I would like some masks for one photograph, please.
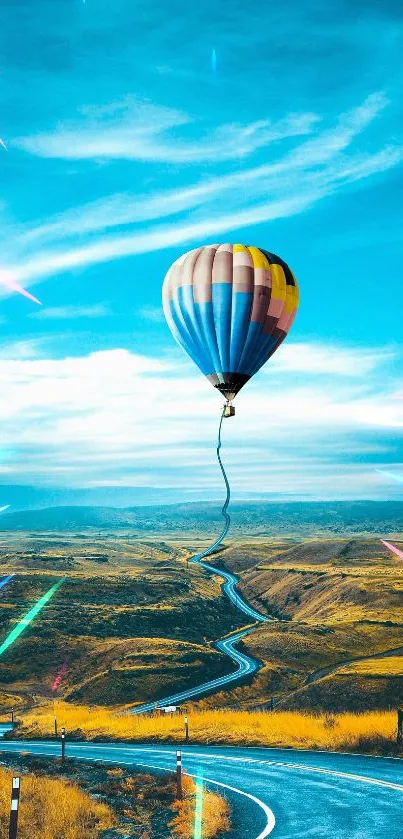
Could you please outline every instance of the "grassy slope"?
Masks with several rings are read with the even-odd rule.
[[[30,694],[50,697],[52,685],[58,673],[64,673],[56,694],[72,700],[103,704],[142,701],[164,695],[171,689],[184,688],[230,671],[232,666],[225,657],[212,649],[210,642],[240,625],[238,613],[223,600],[218,579],[208,579],[202,570],[191,564],[188,569],[180,551],[174,551],[163,543],[144,543],[132,538],[61,535],[25,536],[12,534],[0,551],[0,575],[15,573],[16,577],[0,593],[0,637],[4,637],[37,599],[61,576],[68,576],[66,581],[36,620],[0,658],[0,684],[4,693],[29,698]],[[16,704],[11,697],[7,704]]]
[[[62,667],[66,670],[56,694],[71,701],[95,704],[120,704],[161,697],[173,690],[181,689],[230,670],[232,666],[208,644],[241,623],[243,618],[221,597],[219,581],[192,565],[186,568],[186,547],[163,541],[148,543],[127,535],[49,534],[8,534],[0,550],[1,574],[18,573],[16,579],[0,592],[0,630],[2,637],[18,617],[63,573],[69,578],[35,623],[0,660],[0,683],[10,697],[4,701],[9,706],[17,703],[10,695],[33,693],[50,698],[52,682]],[[243,643],[245,649],[265,662],[253,682],[213,696],[199,703],[199,707],[230,705],[243,708],[258,706],[274,696],[279,707],[322,708],[333,710],[395,707],[402,694],[403,601],[402,564],[376,538],[311,540],[298,543],[294,538],[260,539],[255,537],[226,549],[214,558],[242,576],[241,591],[257,608],[277,614],[282,620],[258,627]],[[365,662],[347,663],[365,657]],[[373,658],[386,653],[386,659]]]
[[[232,703],[242,707],[258,705],[273,696],[280,707],[317,708],[356,710],[395,707],[403,693],[403,589],[402,564],[377,540],[358,537],[354,539],[315,540],[279,549],[276,541],[246,542],[230,548],[221,554],[221,559],[229,569],[241,574],[241,591],[257,608],[277,614],[283,620],[261,626],[244,641],[245,649],[266,663],[252,684],[203,701],[203,707]],[[364,657],[366,661],[345,667],[345,662]],[[381,659],[372,657],[380,655],[386,655]]]

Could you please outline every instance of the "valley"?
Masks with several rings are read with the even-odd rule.
[[[1,639],[59,577],[67,579],[35,621],[0,658],[1,710],[14,706],[26,708],[43,701],[61,700],[71,703],[117,707],[153,701],[232,672],[234,664],[212,646],[214,641],[245,625],[247,619],[222,595],[220,579],[186,560],[206,542],[199,534],[175,539],[168,533],[155,540],[126,531],[87,530],[83,531],[2,532],[0,547],[0,578],[15,575],[0,592],[0,629]],[[238,542],[233,538],[211,558],[212,563],[239,576],[238,590],[253,607],[273,620],[259,625],[239,642],[239,648],[262,663],[261,669],[251,678],[193,702],[194,708],[204,709],[226,707],[245,710],[267,708],[273,698],[277,710],[359,711],[395,708],[403,692],[403,589],[401,561],[376,538],[357,533],[349,537],[297,539],[296,534],[279,535],[275,539],[255,535]],[[394,533],[394,544],[403,547],[403,540]]]

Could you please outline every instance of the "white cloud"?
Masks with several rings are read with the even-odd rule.
[[[80,486],[115,485],[186,486],[209,493],[219,491],[221,486],[214,456],[215,437],[222,399],[178,350],[169,360],[151,358],[121,350],[97,352],[84,357],[60,359],[44,357],[40,347],[25,354],[17,346],[14,357],[6,347],[0,367],[0,420],[3,446],[14,454],[0,464],[2,481]],[[365,380],[349,378],[347,364],[329,369],[327,377],[322,376],[323,367],[311,361],[318,348],[297,344],[297,354],[305,363],[294,364],[290,345],[289,358],[277,365],[271,364],[237,397],[237,417],[225,424],[225,457],[236,492],[270,491],[309,494],[308,483],[319,491],[365,495],[367,491],[382,493],[382,485],[370,461],[388,453],[388,436],[403,428],[403,402],[390,397],[396,384],[391,381],[390,392],[379,386],[379,374],[369,348],[356,353],[356,364],[366,371]],[[324,364],[335,348],[322,346],[319,351]],[[340,358],[347,358],[349,349],[339,348]],[[366,456],[368,469],[356,460]],[[389,357],[386,348],[382,363]]]
[[[373,371],[382,364],[393,360],[396,356],[396,351],[385,348],[361,349],[344,347],[316,342],[292,343],[285,342],[278,350],[271,361],[270,368],[276,371],[284,371],[326,375],[330,374],[351,377],[364,377]]]
[[[159,323],[164,321],[164,314],[161,306],[155,306],[147,305],[149,306],[144,306],[137,310],[136,311],[136,315],[145,320],[150,321],[154,323]]]
[[[63,251],[43,252],[18,266],[9,267],[14,279],[20,283],[48,276],[78,267],[88,266],[123,257],[162,249],[206,238],[230,231],[245,225],[250,225],[277,218],[285,217],[301,212],[321,197],[323,193],[318,192],[275,201],[215,218],[209,218],[189,224],[179,223],[163,227],[157,227],[149,232],[142,232],[122,236],[103,238],[78,248]]]
[[[42,320],[54,319],[57,320],[63,320],[81,318],[89,319],[103,317],[107,316],[111,313],[109,307],[103,303],[86,306],[76,306],[72,305],[68,306],[54,307],[44,308],[38,311],[29,314],[29,317]]]
[[[36,242],[66,238],[78,235],[82,236],[93,232],[131,225],[140,222],[150,221],[179,213],[201,205],[209,195],[216,193],[218,184],[213,181],[206,184],[180,190],[169,191],[153,196],[138,196],[126,194],[117,194],[109,196],[105,199],[87,203],[79,208],[61,214],[53,220],[37,226],[23,233],[20,237],[20,243],[25,247]]]
[[[397,166],[403,158],[403,147],[392,146],[364,153],[350,149],[351,145],[381,112],[387,103],[380,93],[368,97],[362,105],[342,115],[334,128],[317,129],[315,137],[295,144],[292,149],[265,164],[223,174],[182,188],[149,195],[111,195],[100,201],[91,202],[20,233],[18,260],[8,259],[14,280],[25,284],[80,267],[84,267],[128,256],[220,237],[239,228],[301,213],[325,197],[358,182]],[[174,115],[164,113],[156,126],[174,126]],[[185,212],[187,216],[162,224],[161,219]],[[256,125],[244,131],[246,136],[256,137]],[[283,124],[293,125],[297,118],[292,115],[283,119]],[[81,240],[78,246],[69,241],[72,236]],[[151,109],[147,124],[151,124],[153,113]],[[93,235],[102,231],[102,237]],[[112,231],[118,227],[118,235]],[[0,289],[0,295],[8,292]]]
[[[189,116],[176,110],[126,100],[120,108],[119,102],[115,107],[88,112],[75,122],[60,125],[51,133],[17,138],[13,141],[14,145],[28,152],[42,157],[72,159],[100,159],[105,158],[183,164],[226,161],[244,157],[273,142],[286,138],[310,133],[318,120],[317,116],[311,113],[291,114],[276,122],[262,120],[246,125],[232,123],[221,125],[194,140],[186,140],[177,135],[178,129],[187,127],[193,122]]]
[[[37,358],[43,355],[43,348],[46,343],[46,339],[25,339],[27,340],[15,341],[8,344],[4,344],[0,345],[0,359],[3,360],[12,360],[10,361],[24,360]]]

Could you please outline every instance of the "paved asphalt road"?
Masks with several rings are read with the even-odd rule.
[[[233,816],[231,839],[261,839],[272,834],[274,839],[403,839],[403,760],[330,753],[255,748],[188,746],[182,749],[184,771],[194,774],[201,770],[203,777],[227,795],[232,806]],[[176,749],[170,746],[75,743],[67,743],[66,755],[72,757],[161,770],[174,771]],[[0,751],[27,752],[44,755],[60,755],[60,743],[2,741]]]
[[[252,620],[256,622],[266,622],[270,619],[258,612],[246,602],[236,590],[236,585],[239,580],[239,578],[229,572],[213,566],[203,561],[197,563],[207,570],[223,578],[225,582],[222,587],[223,591],[240,611],[241,611]]]
[[[152,711],[156,707],[173,706],[192,698],[199,696],[218,689],[234,681],[237,681],[244,676],[254,673],[261,666],[258,661],[235,649],[234,646],[241,638],[249,633],[251,629],[244,629],[229,637],[222,639],[215,643],[215,647],[230,657],[237,665],[237,670],[229,674],[207,682],[190,689],[171,695],[158,702],[153,702],[139,706],[130,710],[129,714],[139,714]]]
[[[139,714],[151,711],[156,707],[172,706],[193,698],[199,697],[212,691],[220,689],[225,686],[257,671],[261,666],[259,661],[235,649],[235,644],[243,637],[253,631],[256,626],[251,626],[214,643],[215,648],[228,656],[237,666],[237,670],[225,676],[201,684],[195,687],[169,696],[157,702],[146,703],[130,710],[129,714]],[[210,572],[219,576],[224,580],[222,590],[240,611],[255,622],[266,622],[270,620],[252,608],[237,592],[235,586],[239,579],[229,572],[214,567],[202,561],[197,561],[200,565]]]
[[[4,735],[10,731],[12,731],[14,727],[14,725],[10,723],[0,723],[0,738],[4,737]]]

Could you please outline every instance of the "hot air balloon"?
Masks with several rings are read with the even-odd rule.
[[[260,248],[238,244],[216,244],[196,248],[182,255],[169,269],[163,284],[163,302],[165,317],[173,335],[214,387],[225,396],[224,416],[234,416],[235,410],[231,402],[244,385],[270,358],[288,334],[297,311],[299,298],[296,279],[288,265],[279,256]]]

